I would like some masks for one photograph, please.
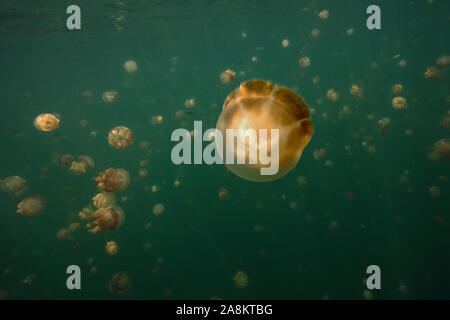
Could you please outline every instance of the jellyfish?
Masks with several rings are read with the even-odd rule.
[[[441,69],[434,67],[428,67],[424,74],[426,79],[438,80],[442,79],[443,75],[443,73]]]
[[[239,88],[232,92],[225,100],[222,111],[217,122],[217,130],[221,131],[223,138],[223,145],[226,146],[226,130],[233,129],[238,133],[236,137],[238,142],[243,140],[244,148],[232,148],[226,156],[221,158],[245,158],[245,163],[226,163],[227,168],[236,175],[247,180],[260,182],[278,179],[285,175],[295,167],[311,137],[313,132],[313,126],[309,114],[308,107],[301,97],[289,89],[275,85],[268,81],[258,80],[253,80],[242,83]],[[251,148],[255,153],[263,153],[260,149],[272,152],[272,147],[278,148],[278,171],[270,176],[261,174],[262,170],[270,166],[267,162],[263,163],[261,157],[252,163],[248,161],[250,157],[249,152]],[[274,132],[278,132],[279,138],[272,141],[268,134],[259,134],[259,143],[250,146],[250,140],[240,134],[248,129],[260,132]],[[224,155],[226,151],[219,148],[218,152]]]
[[[251,61],[255,63],[258,62],[258,57],[256,56],[252,56],[251,59]]]
[[[339,97],[339,94],[333,89],[329,89],[327,92],[327,97],[330,101],[334,102],[338,101]]]
[[[116,255],[119,251],[119,246],[117,242],[113,241],[108,241],[105,246],[105,250],[108,255],[112,256]]]
[[[17,213],[27,216],[36,216],[40,214],[44,209],[46,205],[46,203],[45,199],[39,196],[29,196],[19,203]]]
[[[287,39],[283,39],[281,43],[283,48],[285,48],[289,46],[290,45],[290,41]]]
[[[450,138],[445,138],[438,140],[434,145],[433,149],[434,153],[438,155],[441,159],[448,160],[450,160]]]
[[[46,114],[41,114],[35,118],[34,122],[34,126],[39,130],[49,132],[47,131],[52,131],[58,128],[59,126],[60,121],[57,116],[53,115],[54,114],[44,113]]]
[[[298,62],[300,67],[302,68],[306,68],[310,66],[310,58],[308,57],[301,57]]]
[[[433,198],[440,198],[441,194],[441,190],[439,186],[433,186],[429,187],[429,195]]]
[[[144,168],[140,168],[142,169],[139,169],[138,174],[141,179],[144,179],[148,177],[149,173],[150,172],[146,169]]]
[[[148,150],[150,147],[150,142],[145,140],[143,141],[141,141],[140,144],[140,148],[143,150]]]
[[[392,91],[393,93],[398,95],[399,94],[403,91],[403,85],[399,84],[394,84],[391,89],[392,89]]]
[[[133,60],[129,60],[124,63],[124,68],[128,73],[132,74],[136,72],[138,68],[138,67],[137,63]]]
[[[224,188],[220,188],[218,194],[219,199],[222,200],[226,200],[228,197],[228,190]]]
[[[350,29],[347,29],[346,33],[348,36],[352,36],[354,33],[354,29],[352,28],[348,28]]]
[[[25,192],[27,188],[26,184],[26,180],[18,176],[11,176],[4,178],[1,182],[0,188],[5,192],[16,195],[21,195]]]
[[[358,86],[357,84],[353,84],[350,89],[350,94],[355,97],[358,98],[362,97],[363,93],[363,91],[362,87]]]
[[[160,203],[156,204],[153,208],[153,211],[154,215],[158,216],[162,214],[165,210],[165,208],[164,204]]]
[[[78,157],[78,159],[79,161],[84,163],[87,169],[92,169],[95,165],[95,163],[93,159],[89,156],[85,155],[82,155]]]
[[[322,11],[318,14],[319,18],[325,20],[326,18],[327,20],[329,16],[329,12],[328,10],[324,10]]]
[[[316,28],[311,31],[311,35],[314,39],[315,38],[319,37],[320,33],[320,30]]]
[[[443,117],[440,122],[440,124],[444,127],[448,129],[450,129],[450,111],[447,111],[447,114],[443,116]]]
[[[79,217],[83,220],[88,220],[92,218],[95,212],[90,206],[83,208],[78,214]]]
[[[116,91],[105,91],[102,96],[103,101],[107,103],[112,103],[116,101],[117,101],[118,97],[118,92]]]
[[[152,123],[155,124],[161,124],[163,121],[163,117],[160,115],[156,116],[153,116],[151,120]]]
[[[57,231],[56,236],[59,239],[68,239],[70,235],[70,233],[68,229],[66,228],[62,228]]]
[[[114,206],[116,202],[116,198],[114,194],[110,192],[100,192],[102,193],[98,193],[93,199],[94,206],[98,209],[99,208],[104,208]]]
[[[407,61],[403,59],[399,61],[397,65],[402,68],[407,66]]]
[[[73,171],[79,175],[82,174],[86,173],[87,167],[86,163],[82,161],[74,161],[71,163],[71,167],[70,170]]]
[[[129,273],[127,272],[120,272],[116,274],[115,274],[111,280],[109,284],[109,288],[113,293],[121,295],[127,293],[131,288],[131,277]]]
[[[94,179],[98,184],[97,186],[99,190],[108,191],[108,192],[115,191],[123,191],[129,186],[130,182],[130,176],[127,170],[121,168],[117,169],[112,168],[108,168],[108,169],[104,171],[99,173],[99,176]]]
[[[228,69],[220,74],[220,79],[222,84],[228,84],[232,81],[234,80],[236,73],[233,71]]]
[[[108,143],[112,146],[117,149],[121,149],[129,147],[132,143],[134,138],[132,131],[128,128],[124,126],[117,126],[110,131],[108,137]]]
[[[444,68],[450,65],[450,56],[446,55],[441,55],[443,56],[438,57],[436,61],[436,65],[440,68]]]
[[[392,98],[392,106],[396,109],[403,109],[407,106],[406,99],[403,97],[399,96]]]
[[[125,217],[123,210],[117,206],[105,208],[100,208],[96,210],[91,219],[91,222],[87,224],[88,230],[91,233],[101,233],[106,232],[109,230],[117,229],[123,224]]]
[[[70,232],[74,232],[78,230],[79,230],[79,229],[81,226],[79,222],[73,222],[69,225],[68,229]]]
[[[72,162],[74,161],[74,157],[70,154],[65,154],[58,157],[57,161],[59,165],[67,167],[71,166]]]
[[[239,270],[234,276],[233,279],[236,287],[241,288],[243,288],[247,287],[248,283],[248,275],[244,272]]]
[[[326,149],[324,148],[320,148],[322,149],[318,149],[314,150],[313,155],[314,159],[317,160],[321,160],[325,158],[326,158],[327,154]]]
[[[191,99],[187,99],[185,102],[186,109],[187,108],[191,108],[195,106],[196,104],[195,98],[189,98]]]

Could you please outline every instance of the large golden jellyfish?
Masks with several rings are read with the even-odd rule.
[[[34,122],[34,126],[38,129],[42,131],[52,131],[58,128],[59,126],[60,120],[56,116],[52,114],[47,113],[45,114],[41,114],[35,118]]]
[[[124,126],[117,126],[110,131],[108,137],[108,141],[110,145],[117,149],[121,149],[129,147],[132,143],[134,138],[133,135],[132,131],[128,128]]]
[[[17,213],[27,216],[35,216],[41,213],[44,209],[46,205],[46,203],[45,199],[39,196],[30,196],[25,199],[19,203],[17,211]]]
[[[127,170],[121,168],[117,169],[112,168],[108,168],[108,169],[104,171],[99,173],[99,176],[94,179],[99,183],[97,185],[98,189],[109,192],[114,191],[120,191],[124,190],[129,186],[130,182],[130,176]]]
[[[123,210],[117,206],[105,208],[101,208],[97,209],[91,218],[91,222],[87,224],[88,231],[92,233],[103,233],[109,230],[117,229],[123,224],[125,217]]]
[[[301,156],[304,149],[310,140],[313,132],[313,125],[309,115],[308,107],[302,98],[288,88],[278,86],[268,81],[258,80],[252,80],[243,83],[226,98],[216,128],[221,131],[223,138],[223,150],[218,149],[227,168],[238,176],[247,180],[259,182],[269,181],[278,179],[285,175],[295,167]],[[225,154],[227,149],[226,134],[227,129],[242,130],[254,129],[258,138],[256,144],[251,145],[250,139],[238,135],[237,139],[245,142],[245,150],[240,150],[239,147],[233,148],[234,154],[229,155]],[[272,147],[278,148],[278,171],[274,174],[263,175],[261,170],[272,165],[263,163],[260,155],[254,165],[249,163],[249,151],[253,150],[260,154],[263,147],[267,149],[267,155],[272,154]],[[227,163],[227,156],[242,157],[241,151],[245,151],[245,164]],[[279,137],[278,141],[271,141],[272,129],[278,129]],[[266,129],[266,135],[261,134],[261,129]]]

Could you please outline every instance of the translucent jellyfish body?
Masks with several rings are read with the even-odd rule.
[[[233,80],[234,80],[236,73],[233,71],[228,69],[220,74],[220,79],[222,84],[228,84]]]
[[[116,274],[115,274],[111,280],[109,286],[109,288],[113,293],[118,294],[124,294],[128,292],[131,288],[131,277],[129,273],[127,272],[121,272]]]
[[[123,210],[117,206],[105,208],[100,208],[92,215],[91,222],[87,224],[90,233],[100,233],[119,228],[123,224],[125,217]]]
[[[117,242],[113,241],[108,241],[105,246],[105,250],[108,255],[113,256],[117,254],[119,250],[119,246]]]
[[[10,176],[3,179],[0,186],[3,191],[12,194],[19,195],[23,194],[24,191],[26,191],[26,181],[22,178],[18,176]]]
[[[124,190],[129,186],[130,182],[130,176],[127,170],[121,168],[117,169],[112,168],[108,168],[108,169],[104,171],[99,173],[99,176],[95,179],[98,183],[97,185],[98,189],[109,192],[114,191],[120,191]]]
[[[19,203],[17,211],[17,213],[27,216],[35,216],[41,213],[44,209],[46,205],[46,203],[45,199],[39,196],[30,196],[25,199]]]
[[[216,127],[222,132],[224,149],[217,148],[228,169],[236,175],[247,180],[261,182],[279,179],[295,167],[311,137],[313,132],[313,126],[309,114],[308,107],[301,97],[289,89],[275,85],[268,81],[258,80],[253,80],[241,84],[239,88],[232,92],[226,99]],[[249,160],[249,151],[253,150],[255,154],[261,155],[261,147],[267,150],[267,154],[272,154],[272,147],[278,149],[278,170],[276,174],[266,175],[261,174],[261,169],[272,165],[261,161],[260,155],[252,164]],[[228,129],[234,129],[231,131],[243,133],[248,129],[253,129],[256,133],[256,143],[251,143],[244,134],[237,134],[235,141],[226,142]],[[230,163],[225,160],[229,157],[241,159],[244,155],[246,163]],[[224,146],[235,144],[236,140],[245,148],[235,147],[231,152]],[[273,128],[278,132],[278,139],[272,139]]]
[[[93,200],[94,206],[97,208],[102,208],[110,207],[114,205],[115,205],[116,199],[115,195],[113,193],[109,192],[102,192],[98,194],[93,198]]]
[[[108,143],[112,146],[117,149],[121,149],[129,147],[132,143],[134,138],[133,135],[132,131],[128,128],[124,126],[117,126],[111,130],[108,136]]]
[[[450,160],[450,138],[445,138],[438,140],[434,145],[433,151],[442,159],[446,160]]]
[[[35,118],[34,122],[34,126],[38,129],[42,131],[52,131],[58,128],[59,126],[60,120],[56,116],[52,114],[47,113],[45,114],[41,114]]]

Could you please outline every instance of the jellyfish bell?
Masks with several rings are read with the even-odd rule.
[[[236,287],[240,288],[244,288],[248,286],[248,280],[249,282],[248,275],[244,272],[239,270],[234,276],[233,279]]]
[[[233,71],[228,69],[220,74],[220,80],[222,84],[228,84],[232,81],[234,80],[236,73]]]
[[[438,57],[436,61],[436,65],[440,68],[444,68],[450,65],[450,56],[448,55],[443,55],[439,57]]]
[[[74,172],[79,175],[86,173],[87,167],[86,163],[82,161],[73,161],[71,164],[70,170]]]
[[[65,155],[60,155],[57,160],[58,164],[62,166],[68,167],[71,166],[72,162],[74,161],[74,157],[70,154],[63,154]]]
[[[60,121],[58,117],[52,114],[46,113],[45,114],[41,114],[36,117],[34,121],[34,126],[38,129],[45,132],[52,131],[58,128],[59,126]]]
[[[118,126],[110,130],[108,137],[108,143],[112,146],[117,149],[121,149],[129,147],[132,143],[134,138],[132,131],[128,128],[124,126]]]
[[[402,109],[406,108],[407,104],[406,99],[403,97],[399,96],[392,98],[392,106],[396,109]]]
[[[299,60],[299,66],[302,68],[306,68],[310,66],[310,58],[308,57],[301,57]]]
[[[440,158],[446,160],[450,160],[450,138],[445,138],[438,140],[434,145],[433,150],[436,155]]]
[[[116,91],[105,91],[102,96],[103,101],[107,103],[112,103],[116,101],[117,101],[118,97],[118,92]]]
[[[129,60],[124,63],[124,68],[127,72],[131,74],[135,73],[138,69],[138,67],[137,63],[133,60]]]
[[[324,10],[322,11],[318,14],[319,18],[325,20],[326,18],[327,20],[329,16],[329,12],[328,10]]]
[[[443,76],[443,72],[441,69],[434,67],[428,67],[424,74],[425,76],[425,78],[433,80],[441,80]]]
[[[119,246],[117,242],[113,241],[108,241],[105,246],[105,250],[108,255],[112,256],[116,255],[119,251]]]
[[[121,295],[127,293],[131,288],[131,277],[129,273],[127,272],[121,272],[114,275],[109,284],[109,288],[113,293]]]
[[[285,175],[295,167],[311,137],[313,132],[313,126],[309,114],[308,107],[301,97],[287,88],[275,85],[268,81],[258,80],[252,80],[243,83],[226,98],[216,127],[222,134],[224,147],[228,144],[233,145],[237,137],[238,145],[241,144],[241,148],[218,148],[217,150],[223,160],[237,157],[238,163],[226,161],[226,167],[236,175],[247,180],[260,182],[278,179]],[[251,132],[252,130],[257,134],[253,144],[243,132]],[[277,160],[278,169],[276,173],[262,174],[263,171],[267,172],[272,169],[273,162]],[[232,138],[231,143],[226,141],[228,128],[237,133]],[[269,152],[273,161],[267,161]],[[245,159],[244,163],[239,163],[239,159]],[[261,157],[265,149],[266,155]],[[249,162],[250,158],[257,161]]]
[[[84,155],[82,155],[78,157],[78,160],[84,163],[85,164],[87,169],[91,169],[95,166],[95,162],[90,156]]]
[[[39,196],[29,196],[19,203],[18,206],[17,213],[27,216],[36,216],[40,214],[45,208],[46,204],[46,202],[44,198]]]
[[[114,206],[116,202],[116,198],[114,194],[110,192],[101,192],[94,196],[93,199],[94,206],[98,209],[99,208],[104,208]]]
[[[160,203],[156,204],[153,208],[153,211],[154,215],[159,216],[165,211],[165,207],[164,204]]]
[[[123,191],[129,186],[130,182],[130,176],[127,170],[121,168],[117,169],[112,168],[108,168],[108,169],[104,171],[99,173],[99,176],[94,179],[98,182],[97,186],[99,190],[108,191],[108,192],[115,191]]]
[[[116,229],[122,226],[125,218],[124,211],[120,207],[116,206],[105,208],[100,208],[96,210],[91,219],[91,222],[87,224],[88,231],[91,233],[103,233],[112,230]]]
[[[12,194],[17,194],[18,196],[20,192],[26,188],[26,180],[18,176],[10,176],[1,180],[0,188],[5,192]]]

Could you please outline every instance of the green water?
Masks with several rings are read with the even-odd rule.
[[[444,0],[376,1],[381,9],[381,30],[366,29],[366,9],[373,1],[86,1],[32,1],[2,0],[0,4],[0,80],[1,88],[0,151],[0,178],[17,175],[27,180],[28,193],[19,197],[0,191],[0,297],[10,299],[91,299],[95,298],[152,299],[268,298],[307,299],[364,299],[366,268],[373,264],[381,266],[381,290],[371,291],[373,299],[449,298],[450,275],[449,200],[449,161],[428,157],[438,139],[449,137],[449,130],[439,123],[449,109],[449,72],[440,80],[425,79],[424,73],[442,54],[450,54],[448,34],[450,3]],[[214,128],[226,96],[241,83],[253,79],[265,79],[297,91],[313,110],[314,135],[295,169],[283,178],[269,183],[252,183],[235,176],[222,165],[174,165],[170,159],[172,130],[182,127],[192,130],[194,120],[203,120],[203,128]],[[115,194],[127,217],[122,227],[103,234],[90,234],[78,214],[98,191],[93,178],[108,167],[126,168],[132,177],[130,188]],[[57,154],[90,155],[95,161],[95,167],[82,176],[56,163]],[[126,150],[116,150],[107,144],[108,131],[119,124],[131,128],[136,139]],[[41,215],[28,218],[16,213],[17,205],[27,195],[41,195],[48,203]],[[129,293],[115,296],[107,287],[114,273],[128,271],[133,281]],[[32,124],[37,115],[48,112],[60,115],[61,127],[52,132],[39,132]],[[66,6],[76,3],[81,8],[82,30],[66,30]],[[80,266],[82,290],[66,289],[66,267],[74,264]],[[391,106],[391,85],[401,83],[408,107],[398,111]],[[73,239],[57,239],[56,232],[76,221],[83,226],[72,234]],[[240,270],[248,274],[248,287],[237,289],[232,277]],[[186,110],[185,100],[195,96],[196,104],[181,121],[175,117],[176,110]],[[229,68],[238,74],[229,85],[220,84],[219,74]],[[121,245],[116,257],[105,254],[105,242],[113,240]],[[115,103],[104,103],[102,92],[116,89],[120,96]],[[139,70],[131,75],[122,68],[125,61],[132,59],[138,63]],[[141,160],[148,160],[149,177],[137,179]],[[365,89],[359,100],[348,93],[352,83]],[[337,102],[328,101],[325,94],[332,87],[341,95]],[[302,70],[297,63],[301,56],[310,56],[311,66]],[[156,217],[151,210],[156,203],[164,203],[166,212]],[[320,148],[326,148],[326,159],[316,160],[312,154]],[[428,194],[430,186],[439,186],[441,196],[435,199]],[[382,133],[378,121],[386,116],[392,120]],[[218,196],[220,188],[228,189],[228,198],[222,201]],[[317,13],[329,9],[329,19],[320,20]],[[153,125],[151,118],[161,114],[164,123]],[[141,141],[150,141],[150,152],[140,147]],[[299,186],[297,177],[306,176],[307,185]],[[321,31],[317,39],[310,34],[315,27]],[[83,99],[82,92],[90,91],[93,98]],[[281,40],[290,40],[290,47],[282,48]],[[32,283],[23,283],[27,275],[33,275]],[[354,28],[354,36],[346,35],[347,28]],[[89,126],[81,127],[80,120],[88,120]],[[353,200],[346,200],[345,193],[353,193]],[[408,63],[404,68],[397,65],[402,59]],[[345,104],[351,113],[341,113]]]

